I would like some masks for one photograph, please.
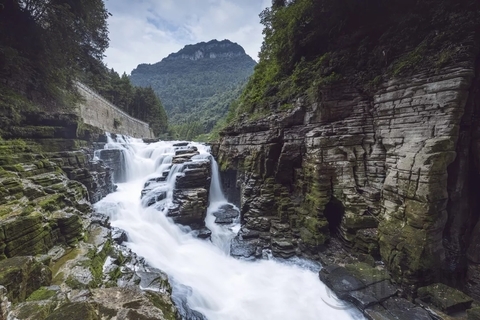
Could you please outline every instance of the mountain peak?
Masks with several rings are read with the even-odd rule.
[[[238,44],[226,39],[221,41],[215,39],[208,42],[202,42],[195,44],[187,45],[179,51],[171,54],[163,60],[177,60],[181,59],[197,61],[196,60],[206,59],[227,58],[241,56],[246,55],[245,50]]]

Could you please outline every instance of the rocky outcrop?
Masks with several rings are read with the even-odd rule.
[[[171,289],[167,277],[163,272],[149,267],[142,259],[120,244],[127,239],[126,233],[121,230],[111,228],[106,217],[93,214],[92,205],[114,190],[114,169],[107,167],[103,161],[94,157],[93,146],[95,141],[106,142],[102,131],[84,123],[74,114],[51,114],[39,112],[18,114],[18,118],[0,115],[0,122],[4,125],[0,142],[0,319],[63,319],[68,316],[95,319],[117,317],[156,319],[175,319],[178,313],[171,300]],[[113,296],[120,297],[124,304],[113,306],[105,301]],[[151,291],[140,291],[138,284],[143,288]]]
[[[165,203],[161,201],[167,198],[167,189],[166,184],[169,183],[168,179],[174,179],[175,188],[173,192],[173,202],[170,206],[166,215],[171,218],[176,223],[190,227],[194,230],[199,230],[205,227],[205,220],[208,203],[210,183],[211,167],[210,159],[193,159],[191,158],[199,154],[196,147],[188,146],[188,143],[179,143],[175,145],[175,154],[172,159],[172,166],[167,170],[163,172],[161,176],[153,178],[146,182],[142,191],[143,205],[150,206],[156,203],[159,210],[163,210]],[[203,237],[204,233],[203,234],[199,237]]]
[[[478,201],[471,191],[479,180],[476,162],[478,95],[479,63],[473,60],[460,62],[440,70],[424,70],[407,79],[384,80],[373,93],[365,93],[346,83],[321,88],[315,101],[297,100],[292,108],[255,121],[245,119],[226,129],[215,151],[223,171],[227,173],[225,181],[231,188],[234,180],[239,193],[243,226],[233,246],[246,241],[255,247],[248,254],[259,256],[263,249],[271,249],[274,255],[284,257],[300,254],[313,257],[328,244],[331,237],[340,237],[346,246],[357,252],[366,253],[383,260],[396,280],[407,287],[430,283],[447,273],[456,272],[464,281],[468,246],[476,245],[476,233],[471,231],[479,219],[475,211]],[[469,257],[473,263],[476,257],[472,248]],[[479,279],[475,270],[471,275]]]
[[[401,291],[394,284],[387,270],[380,266],[373,266],[359,262],[347,264],[343,266],[335,265],[326,266],[320,270],[319,277],[335,294],[337,298],[351,303],[363,313],[367,319],[397,319],[401,320],[416,319],[453,319],[458,317],[468,319],[477,319],[472,315],[479,311],[473,303],[473,299],[458,290],[441,283],[436,283],[429,286],[419,288],[417,297],[414,302],[401,298]],[[348,307],[339,305],[338,307]]]

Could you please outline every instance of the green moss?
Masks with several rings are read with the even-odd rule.
[[[359,279],[366,283],[375,283],[390,279],[391,278],[387,270],[380,270],[376,269],[365,263],[359,262],[361,263],[349,264],[345,265],[345,268],[351,273]]]
[[[50,195],[45,197],[43,200],[39,201],[38,206],[44,210],[50,212],[52,212],[60,209],[61,208],[61,204],[63,204],[63,195],[56,194],[54,195]]]
[[[65,284],[69,287],[73,289],[76,289],[81,290],[90,288],[88,287],[90,286],[83,283],[82,283],[76,279],[71,275],[69,275],[65,281]]]
[[[171,301],[167,301],[165,296],[161,296],[160,294],[153,292],[149,291],[145,291],[148,298],[153,305],[161,310],[162,310],[164,317],[166,320],[175,320],[180,319],[176,309]]]
[[[59,272],[61,273],[56,274],[56,277],[55,275],[52,281],[52,285],[62,285],[60,284],[64,283],[64,279],[65,275],[63,272]]]
[[[393,68],[393,76],[397,76],[408,70],[414,69],[423,59],[425,55],[427,50],[427,46],[425,42],[423,42],[409,53],[401,57],[398,61],[394,63]]]
[[[470,309],[469,309],[465,312],[467,312],[467,320],[480,320],[480,307],[475,307]]]
[[[25,207],[22,210],[22,211],[21,215],[26,216],[27,216],[34,212],[35,210],[35,208],[31,205],[29,205]]]
[[[45,320],[63,320],[67,319],[72,320],[97,320],[101,319],[97,315],[93,307],[89,304],[85,302],[79,302],[75,303],[68,303],[56,310],[50,315]]]
[[[462,292],[458,290],[441,283],[437,283],[425,287],[419,288],[418,292],[418,296],[422,301],[433,304],[436,307],[447,314],[451,314],[456,312],[460,312],[471,307],[473,300],[472,298]]]
[[[121,268],[117,267],[109,273],[109,275],[110,281],[115,282],[122,276]]]
[[[52,290],[49,290],[49,289],[45,287],[41,287],[41,288],[33,292],[27,299],[27,301],[32,301],[45,300],[50,299],[50,298],[55,296],[56,295],[56,291]]]
[[[63,279],[63,274],[57,274],[59,271],[61,267],[63,267],[66,262],[75,259],[82,252],[80,249],[76,248],[68,251],[58,260],[51,265],[52,274],[54,275],[55,279],[59,280],[57,278],[57,277]]]
[[[18,311],[17,316],[18,319],[28,319],[43,320],[51,314],[54,310],[57,304],[56,302],[46,302],[48,303],[40,302],[29,302],[18,307]]]
[[[107,257],[111,251],[111,241],[107,240],[103,246],[102,250],[97,253],[96,249],[90,250],[87,255],[90,259],[88,266],[94,278],[93,283],[92,281],[91,287],[96,287],[100,285],[102,281],[103,277],[103,266]]]
[[[24,172],[25,170],[23,166],[19,164],[17,164],[13,166],[14,170],[18,172]]]
[[[456,51],[451,47],[450,47],[443,50],[438,53],[435,59],[435,66],[440,69],[441,68],[447,65],[454,59]]]

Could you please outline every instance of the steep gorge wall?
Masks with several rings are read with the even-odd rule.
[[[148,124],[132,117],[113,105],[91,89],[81,83],[77,83],[77,87],[84,100],[78,107],[78,113],[85,123],[101,129],[107,132],[127,135],[138,138],[154,138],[153,133]]]
[[[408,79],[392,79],[380,84],[374,94],[366,94],[345,83],[323,88],[319,93],[319,99],[313,103],[298,99],[293,110],[275,114],[259,121],[243,121],[225,130],[216,151],[224,173],[225,183],[239,194],[243,226],[234,249],[247,244],[255,249],[237,251],[238,255],[259,255],[262,249],[270,248],[276,256],[288,257],[297,254],[313,257],[327,245],[331,236],[338,236],[351,251],[366,253],[383,260],[397,281],[410,288],[434,281],[453,282],[458,286],[465,286],[469,269],[467,289],[472,295],[480,297],[475,281],[480,279],[477,266],[478,226],[472,230],[478,220],[478,200],[474,191],[479,182],[478,149],[478,116],[480,109],[478,90],[479,62],[472,59],[438,70],[419,71]]]

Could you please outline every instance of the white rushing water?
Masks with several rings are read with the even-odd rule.
[[[172,142],[160,142],[147,145],[140,140],[128,138],[119,138],[121,143],[110,140],[105,148],[121,148],[125,150],[127,182],[118,185],[118,190],[111,194],[95,205],[96,211],[109,215],[113,226],[126,230],[129,238],[128,246],[151,265],[166,272],[174,282],[191,288],[190,293],[186,298],[189,307],[201,313],[209,320],[256,320],[279,319],[291,320],[348,319],[364,319],[357,312],[337,300],[318,279],[318,273],[295,264],[282,263],[272,260],[263,260],[252,262],[239,260],[229,256],[229,242],[239,228],[228,228],[216,224],[212,212],[227,201],[221,191],[216,162],[212,161],[212,179],[206,225],[212,232],[212,241],[198,239],[175,224],[154,206],[143,208],[140,197],[142,187],[147,179],[157,177],[170,168],[175,151]],[[172,192],[175,182],[175,175],[182,174],[182,165],[173,165],[166,182],[157,186],[168,192],[164,203],[167,209],[172,200]],[[194,157],[195,161],[203,161],[210,156],[208,147],[195,143],[190,144],[197,147],[200,155]]]

